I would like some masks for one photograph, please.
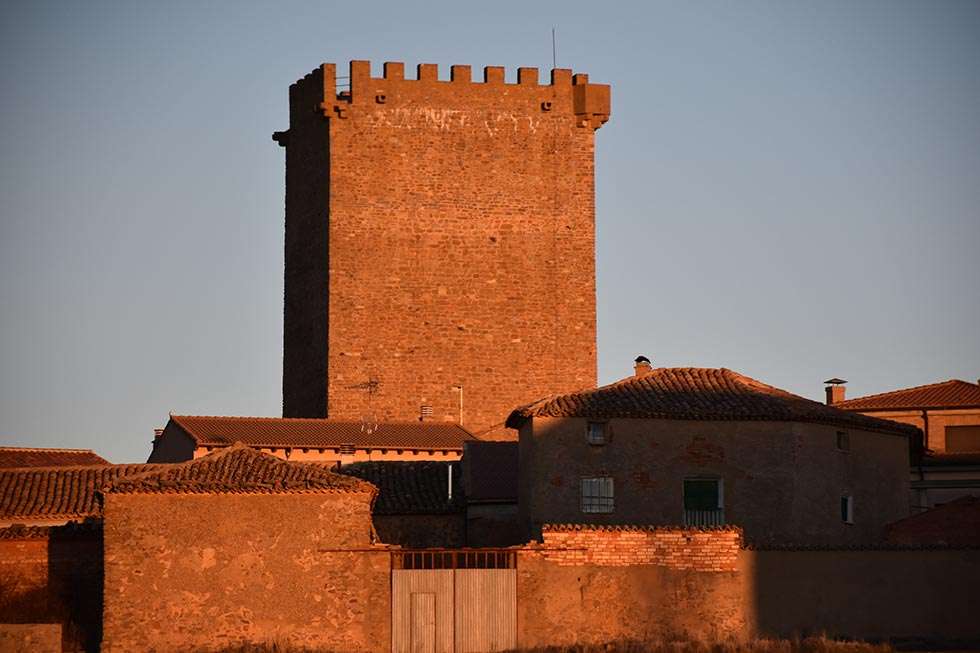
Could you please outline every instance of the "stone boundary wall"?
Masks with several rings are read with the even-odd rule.
[[[736,571],[742,542],[742,531],[737,528],[697,529],[685,528],[629,526],[546,525],[542,529],[543,543],[540,550],[545,559],[563,566],[611,566],[660,565],[670,569],[706,572]]]

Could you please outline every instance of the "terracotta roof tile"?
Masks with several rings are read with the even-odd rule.
[[[378,488],[379,492],[373,512],[380,515],[409,514],[445,514],[462,511],[464,503],[459,462],[415,461],[408,462],[394,461],[374,461],[349,464],[338,469],[339,473],[349,475],[369,482]],[[448,468],[453,470],[453,495],[451,501],[448,496]]]
[[[280,448],[284,447],[317,448],[335,448],[345,444],[363,447],[401,449],[444,449],[461,450],[464,442],[475,438],[459,424],[446,422],[381,422],[374,430],[368,431],[361,422],[322,419],[171,415],[170,420],[188,434],[200,446],[226,446],[238,440],[253,447]]]
[[[89,465],[109,464],[109,462],[89,449],[42,448],[26,447],[0,447],[0,468],[39,467]]]
[[[921,433],[913,426],[867,416],[843,410],[801,397],[724,368],[657,368],[642,376],[628,378],[607,386],[545,398],[517,409],[508,418],[508,427],[515,428],[527,417],[586,417],[599,419],[620,418],[651,418],[693,420],[752,420],[808,422],[898,434],[913,437]]]
[[[848,410],[884,410],[971,407],[980,407],[980,385],[959,380],[953,379],[947,381],[850,399],[835,404],[836,407]]]
[[[141,464],[123,465],[96,465],[90,466],[4,469],[0,470],[0,520],[13,521],[18,519],[37,520],[55,520],[74,519],[101,515],[101,506],[97,498],[98,490],[117,478],[154,469],[160,466]]]
[[[518,492],[518,442],[488,442],[467,443],[464,450],[463,464],[466,483],[467,501],[516,501]]]
[[[103,490],[108,493],[295,493],[324,492],[376,493],[376,487],[359,479],[335,473],[323,464],[285,461],[239,442],[203,457],[177,464],[159,465],[147,472],[113,479]]]
[[[886,526],[886,540],[891,544],[911,545],[980,546],[980,497],[966,496],[890,524]]]

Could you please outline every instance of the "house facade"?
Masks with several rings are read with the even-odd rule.
[[[456,461],[461,457],[464,443],[475,439],[459,424],[448,422],[420,421],[375,423],[371,422],[317,419],[171,415],[165,428],[156,433],[148,463],[181,462],[204,456],[238,442],[285,460],[318,462],[330,465],[340,465],[371,461]]]
[[[642,524],[701,526],[738,525],[750,544],[858,545],[881,541],[884,525],[908,515],[908,440],[919,433],[914,427],[829,408],[726,369],[656,368],[640,363],[634,377],[596,389],[544,399],[514,411],[508,423],[519,430],[520,463],[519,506],[521,520],[533,536],[543,523]]]
[[[980,497],[980,384],[954,379],[942,382],[850,399],[846,399],[844,382],[836,378],[837,383],[827,389],[827,403],[841,409],[913,425],[922,430],[922,446],[913,447],[911,474],[912,504],[914,510],[923,511],[965,496]]]

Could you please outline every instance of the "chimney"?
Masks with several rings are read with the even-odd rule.
[[[653,369],[650,361],[646,356],[640,355],[634,360],[634,376],[638,378],[649,374]]]
[[[826,386],[825,390],[826,394],[826,405],[834,405],[843,402],[845,399],[845,385],[848,381],[835,377],[825,381]]]

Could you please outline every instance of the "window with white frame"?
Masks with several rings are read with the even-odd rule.
[[[854,524],[854,516],[853,512],[854,506],[854,501],[853,496],[847,495],[842,495],[840,501],[841,520],[845,523],[850,524]]]
[[[586,438],[589,445],[603,445],[607,443],[607,424],[604,422],[595,422],[591,421],[587,423]]]
[[[585,513],[612,513],[614,508],[614,482],[612,477],[590,477],[581,479],[581,511]]]

